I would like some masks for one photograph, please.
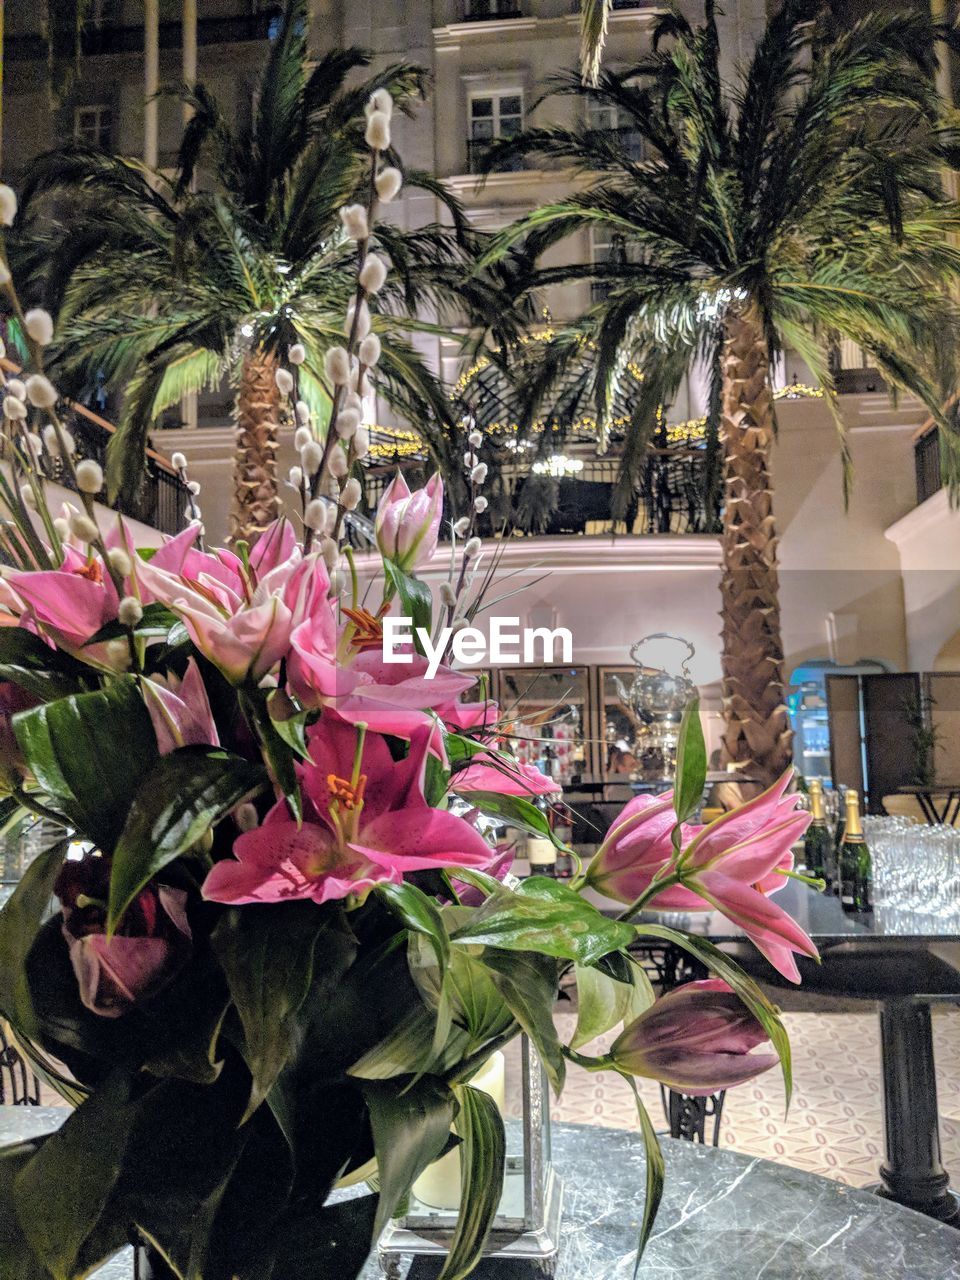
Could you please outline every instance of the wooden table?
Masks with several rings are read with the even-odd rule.
[[[931,825],[954,825],[960,814],[960,784],[933,784],[929,785],[905,785],[898,787],[889,794],[911,796],[917,799],[926,820]]]

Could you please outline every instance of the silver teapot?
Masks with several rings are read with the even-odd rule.
[[[697,695],[697,688],[690,677],[688,667],[695,653],[695,647],[684,638],[666,633],[653,633],[634,643],[629,652],[637,670],[629,688],[617,677],[613,678],[618,697],[634,727],[635,736],[633,752],[638,765],[631,776],[636,780],[655,783],[673,781],[680,726],[686,705]],[[651,641],[673,641],[686,649],[686,656],[679,661],[679,669],[672,672],[663,667],[649,665],[641,660],[638,652]]]

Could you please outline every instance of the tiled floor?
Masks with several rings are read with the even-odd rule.
[[[746,1154],[764,1157],[857,1186],[875,1181],[883,1147],[878,1032],[875,1011],[848,1013],[788,1013],[783,1016],[790,1034],[794,1061],[794,1097],[785,1119],[783,1079],[774,1070],[727,1094],[719,1142]],[[950,1007],[933,1014],[944,1165],[952,1172],[954,1187],[960,1187],[960,1009]],[[618,1127],[635,1127],[636,1121],[631,1092],[623,1081],[611,1073],[591,1074],[571,1067],[564,1095],[553,1109],[558,1119]],[[641,1093],[658,1129],[664,1126],[658,1087],[644,1083]]]

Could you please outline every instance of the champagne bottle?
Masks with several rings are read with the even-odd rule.
[[[824,879],[829,889],[835,882],[837,869],[833,834],[827,826],[822,785],[819,779],[812,779],[808,785],[812,821],[807,830],[804,841],[805,863],[808,874]]]
[[[837,787],[838,801],[839,799],[837,821],[834,835],[835,855],[839,859],[840,848],[843,840],[845,827],[845,798],[847,791],[847,787],[840,783]]]
[[[844,909],[859,912],[872,911],[872,861],[869,849],[864,838],[860,814],[858,792],[849,789],[845,796],[845,829],[839,855],[839,869],[841,888],[841,902]]]

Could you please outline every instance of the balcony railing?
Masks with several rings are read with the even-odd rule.
[[[272,38],[283,9],[277,8],[253,14],[201,18],[197,25],[197,41],[200,46],[263,41]],[[105,24],[86,28],[81,35],[81,52],[85,56],[142,52],[144,45],[144,25],[126,26]],[[8,37],[4,42],[4,55],[12,61],[41,60],[48,57],[47,41],[41,33]],[[159,27],[159,41],[161,49],[180,49],[182,42],[182,24],[178,22],[162,22]]]
[[[480,140],[468,139],[466,145],[467,151],[468,173],[477,174],[487,171],[485,160],[499,140]],[[493,172],[522,172],[528,167],[526,157],[514,154],[509,154],[495,157],[491,170]]]
[[[188,490],[178,474],[160,454],[148,448],[144,475],[139,490],[130,501],[121,499],[111,505],[118,512],[169,535],[179,533],[187,524]],[[77,444],[77,460],[91,459],[105,469],[108,443],[115,429],[110,423],[82,405],[66,401],[62,416]],[[47,459],[48,478],[66,488],[76,491],[72,478],[60,459]],[[19,367],[4,359],[2,368],[9,374],[19,375]]]
[[[601,534],[615,531],[643,535],[717,534],[720,529],[720,510],[707,502],[706,461],[703,452],[687,449],[650,451],[624,519],[615,523],[611,516],[614,491],[620,465],[618,458],[585,458],[583,469],[574,476],[559,478],[556,506],[542,526],[529,532],[553,535]],[[510,514],[530,476],[526,467],[509,476],[505,467],[501,478],[508,494],[505,508],[495,503],[478,522],[478,533],[487,537],[500,532],[505,520],[508,530],[516,525]],[[395,467],[366,473],[364,510],[372,514],[383,491],[395,474]],[[449,538],[449,519],[458,514],[449,510],[441,527]],[[421,483],[412,475],[410,482]]]
[[[521,5],[514,0],[466,0],[464,7],[464,20],[468,22],[475,21],[488,21],[500,19],[510,19],[522,16]]]
[[[941,455],[939,431],[935,428],[916,438],[914,445],[914,453],[917,500],[918,505],[924,502],[942,488],[943,484],[941,470]]]

